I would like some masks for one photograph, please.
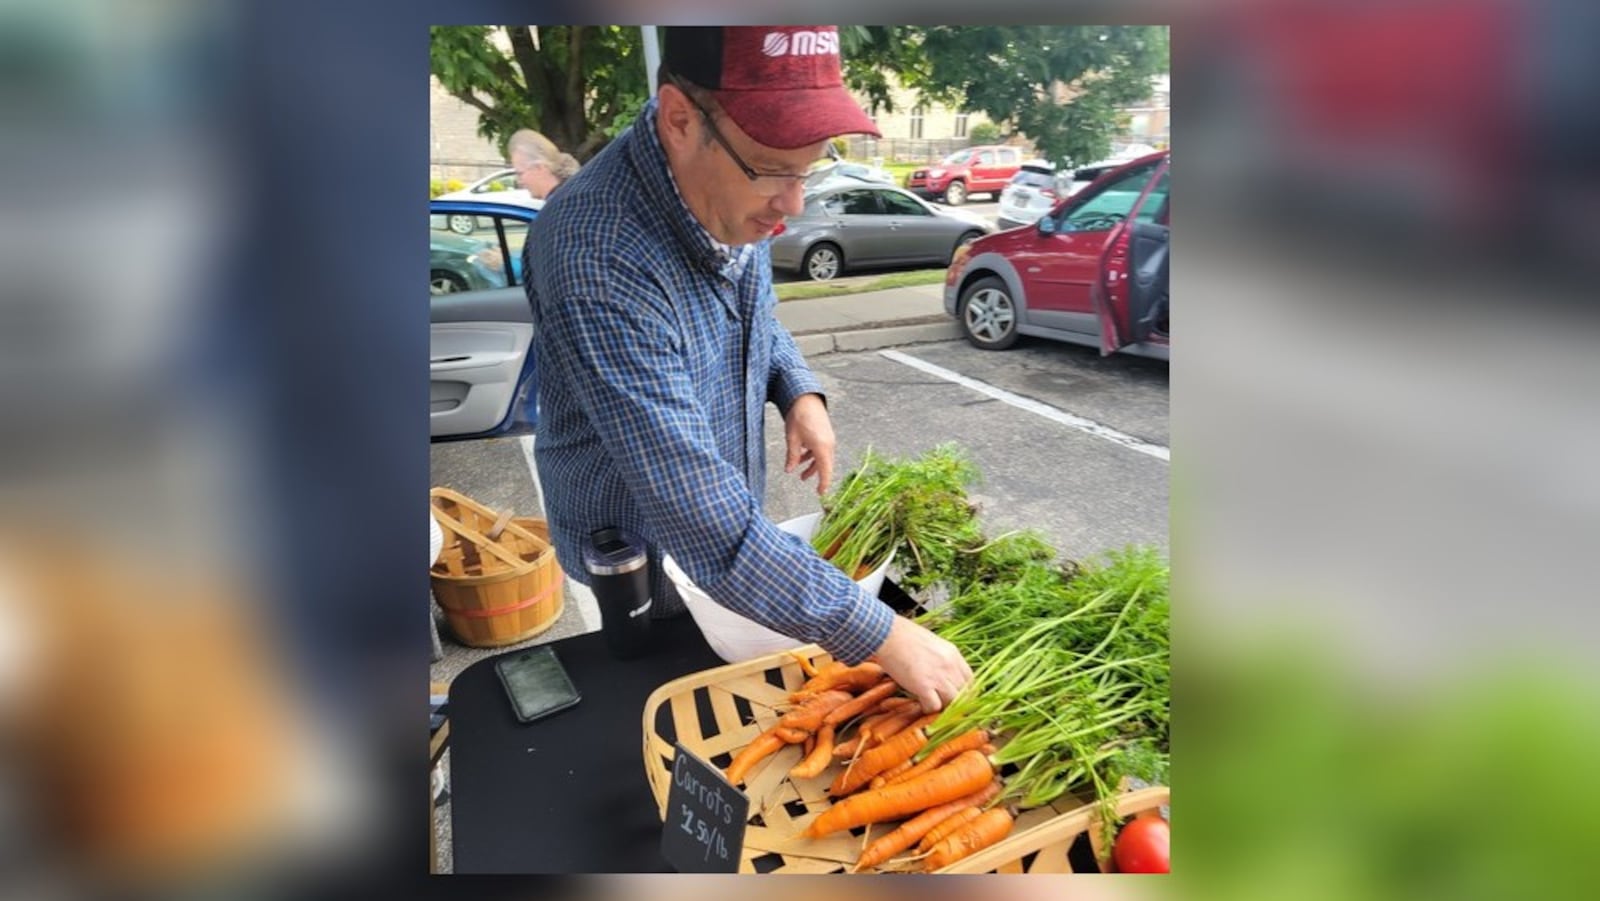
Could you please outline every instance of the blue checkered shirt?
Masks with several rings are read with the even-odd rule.
[[[582,550],[592,530],[618,525],[649,542],[658,616],[682,612],[681,602],[661,574],[660,555],[667,552],[717,602],[780,633],[816,643],[851,664],[871,655],[887,636],[894,613],[796,538],[781,531],[762,513],[765,478],[764,403],[772,400],[784,413],[800,395],[822,391],[788,333],[777,321],[767,242],[732,249],[717,244],[693,216],[678,194],[655,130],[655,102],[651,100],[631,129],[617,138],[554,194],[530,228],[524,258],[533,321],[540,410],[534,449],[554,545],[565,572],[586,582]]]

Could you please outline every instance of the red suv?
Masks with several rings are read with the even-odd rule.
[[[1058,204],[1036,223],[987,236],[957,249],[945,279],[944,304],[946,313],[957,318],[970,342],[981,349],[1000,350],[1012,346],[1020,335],[1031,335],[1099,347],[1104,355],[1120,351],[1170,360],[1169,287],[1169,151],[1161,151],[1112,169]]]
[[[939,199],[952,206],[962,204],[970,195],[984,193],[998,196],[1022,165],[1022,153],[1017,147],[986,145],[966,148],[952,153],[937,165],[915,169],[907,179],[905,187],[927,199]]]

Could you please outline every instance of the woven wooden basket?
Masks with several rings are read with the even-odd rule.
[[[670,785],[675,741],[714,766],[725,767],[739,750],[777,721],[788,694],[806,681],[800,667],[789,651],[691,674],[661,686],[647,699],[643,714],[643,752],[647,778],[663,819]],[[792,744],[755,765],[743,788],[752,800],[739,871],[811,874],[849,871],[865,845],[897,825],[891,822],[811,840],[800,835],[811,820],[826,807],[826,789],[838,772],[839,763],[830,764],[817,778],[792,781],[787,772],[801,759],[802,747]],[[1072,873],[1069,851],[1086,832],[1097,859],[1101,850],[1095,806],[1065,795],[1049,806],[1021,812],[1010,836],[998,844],[937,872],[944,873]],[[1130,816],[1168,804],[1171,794],[1165,785],[1124,793],[1117,802],[1118,816]],[[814,644],[793,651],[809,657],[817,667],[832,658]],[[893,862],[875,872],[903,871]]]
[[[494,511],[451,489],[435,487],[430,493],[432,512],[444,532],[444,546],[430,572],[433,593],[456,637],[472,647],[498,647],[524,641],[549,628],[560,616],[563,605],[562,576],[543,521]]]

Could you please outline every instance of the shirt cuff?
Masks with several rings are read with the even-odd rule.
[[[758,523],[722,579],[699,583],[717,603],[772,630],[804,642],[813,642],[851,666],[873,654],[888,637],[895,613],[886,603],[871,595],[831,563],[823,560],[793,536],[785,535],[771,525]]]
[[[826,402],[826,398],[819,379],[807,369],[777,372],[769,383],[768,399],[776,404],[781,414],[786,415],[793,404],[799,397],[808,394],[816,394]]]
[[[888,605],[858,589],[861,601],[848,611],[843,623],[832,636],[818,643],[836,658],[851,666],[858,664],[874,653],[888,637],[896,613]]]

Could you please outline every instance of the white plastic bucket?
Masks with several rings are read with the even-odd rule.
[[[715,653],[727,662],[735,663],[778,651],[799,647],[806,642],[778,633],[722,606],[697,587],[668,555],[663,558],[664,570],[674,584],[696,624]],[[821,519],[821,513],[814,513],[777,523],[779,528],[809,542]],[[881,565],[856,582],[870,595],[877,597],[892,558],[891,554]]]

